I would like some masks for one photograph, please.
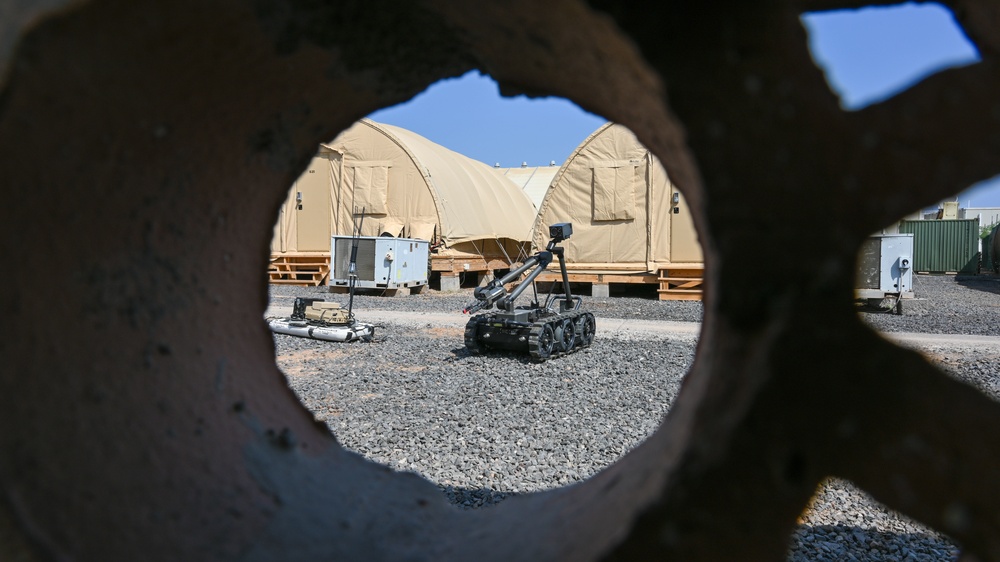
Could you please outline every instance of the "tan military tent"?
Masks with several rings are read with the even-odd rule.
[[[351,235],[363,208],[365,216],[361,234],[365,236],[390,235],[430,240],[435,253],[509,257],[510,261],[516,261],[528,253],[535,207],[523,190],[487,164],[469,158],[434,143],[410,131],[363,119],[320,148],[308,169],[296,182],[281,210],[272,244],[272,254],[314,252],[330,252],[330,235]]]
[[[687,264],[696,269],[702,265],[703,257],[690,214],[682,196],[671,183],[663,166],[638,140],[632,132],[622,125],[607,123],[598,129],[580,144],[558,171],[540,205],[533,229],[533,246],[543,248],[548,241],[548,226],[555,223],[568,222],[573,223],[573,236],[564,243],[569,268],[574,272],[599,274],[658,273],[675,266]]]

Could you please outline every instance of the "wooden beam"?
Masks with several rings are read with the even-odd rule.
[[[594,274],[574,273],[568,272],[567,276],[570,282],[594,283],[599,284],[623,283],[632,284],[655,284],[658,280],[657,275],[653,274],[635,274],[631,275],[617,274]],[[549,282],[561,282],[562,278],[561,274],[557,272],[548,271],[539,275],[535,280]]]
[[[432,256],[431,261],[431,271],[438,272],[449,272],[457,274],[462,272],[475,271],[492,271],[500,269],[508,269],[512,268],[512,264],[504,259],[498,258],[485,258],[480,256],[458,257],[450,255]]]

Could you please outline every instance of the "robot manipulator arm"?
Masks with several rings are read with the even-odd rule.
[[[478,287],[474,290],[474,294],[476,301],[467,306],[463,312],[468,314],[472,314],[480,310],[492,308],[495,303],[507,294],[503,284],[499,284],[498,280],[493,280],[487,285],[482,287]]]
[[[572,223],[560,223],[549,226],[550,240],[545,251],[541,251],[530,257],[519,267],[511,271],[500,279],[494,279],[485,286],[476,288],[473,293],[476,300],[464,309],[463,313],[472,314],[480,310],[492,308],[496,304],[499,308],[510,311],[513,307],[513,302],[534,282],[535,278],[549,266],[553,259],[553,251],[559,254],[566,294],[569,295],[569,288],[563,258],[563,250],[556,245],[572,236]],[[508,295],[505,286],[513,282],[532,269],[520,284]]]
[[[480,310],[492,308],[493,305],[502,299],[504,308],[520,295],[528,284],[552,262],[552,254],[548,251],[542,251],[530,257],[520,266],[501,278],[492,280],[485,286],[476,288],[473,293],[476,300],[465,308],[462,312],[472,314]],[[535,268],[524,282],[507,298],[507,292],[504,286],[516,280],[524,273],[533,267]]]

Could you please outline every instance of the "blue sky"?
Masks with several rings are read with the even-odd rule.
[[[502,98],[495,81],[476,72],[470,72],[462,77],[438,82],[409,102],[373,113],[371,119],[411,130],[437,143],[477,160],[506,167],[548,165],[551,161],[560,166],[581,141],[605,122],[604,118],[585,112],[572,103],[560,98],[530,99],[524,96]],[[840,96],[843,107],[848,110],[858,109],[891,96],[930,74],[949,67],[971,64],[978,60],[978,54],[955,23],[949,11],[939,5],[910,3],[895,7],[809,14],[803,17],[814,59],[825,72],[831,89]],[[971,187],[958,196],[962,206],[1000,207],[1000,177]]]

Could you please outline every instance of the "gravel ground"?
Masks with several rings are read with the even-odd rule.
[[[862,312],[862,317],[878,330],[889,332],[915,332],[922,333],[1000,336],[1000,276],[988,275],[958,277],[949,275],[914,275],[914,299],[903,299],[903,315],[877,312]]]
[[[436,483],[459,508],[470,509],[493,505],[511,495],[562,486],[583,480],[614,462],[654,430],[669,407],[693,358],[695,338],[686,335],[623,337],[601,332],[601,322],[591,348],[541,364],[510,353],[470,357],[464,349],[462,328],[400,321],[380,323],[373,343],[336,344],[275,334],[277,361],[305,405],[329,426],[343,446],[397,470],[416,472]],[[821,486],[790,543],[789,560],[886,560],[927,561],[954,560],[959,550],[946,538],[883,507],[845,480],[831,479]],[[915,299],[905,301],[902,316],[859,308],[862,320],[883,331],[1000,336],[1000,277],[916,276]],[[1000,350],[951,344],[924,347],[925,354],[946,370],[994,396],[1000,396]],[[616,295],[603,299],[584,298],[584,306],[599,318],[630,318],[694,322],[701,320],[701,302],[662,302],[649,297]],[[456,294],[433,291],[405,297],[355,295],[356,315],[364,321],[364,310],[443,312],[459,311],[472,300],[470,288]],[[333,295],[320,288],[271,286],[271,303],[288,307],[295,296],[311,296],[346,302],[346,295]]]

